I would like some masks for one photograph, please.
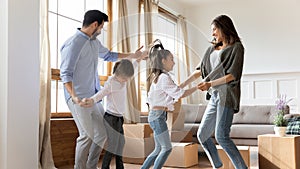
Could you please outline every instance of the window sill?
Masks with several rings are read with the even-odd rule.
[[[73,118],[71,113],[69,112],[59,112],[55,113],[51,113],[51,118]]]

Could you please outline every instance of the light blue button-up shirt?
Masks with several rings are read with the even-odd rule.
[[[80,98],[91,97],[100,89],[100,85],[99,81],[97,68],[98,64],[98,58],[104,59],[106,61],[116,61],[118,58],[118,53],[114,52],[110,52],[106,47],[104,47],[98,39],[92,40],[85,34],[79,30],[77,30],[76,34],[67,40],[63,45],[61,49],[61,57],[62,55],[60,70],[60,76],[63,83],[72,82],[76,95]],[[71,97],[64,87],[65,98],[67,102]]]

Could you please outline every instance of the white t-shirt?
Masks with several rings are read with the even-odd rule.
[[[167,107],[169,111],[173,111],[174,109],[174,103],[178,101],[179,98],[181,98],[185,91],[177,85],[176,85],[172,79],[169,74],[163,73],[158,77],[157,83],[152,82],[150,89],[148,93],[148,102],[150,106],[150,110],[151,109],[156,106],[163,107]]]
[[[213,70],[214,70],[216,66],[220,63],[220,55],[222,50],[214,50],[210,55],[210,62],[212,69]],[[215,89],[216,91],[215,87],[211,87],[208,89],[208,92],[211,96],[213,93]]]
[[[216,66],[220,63],[220,54],[222,50],[215,50],[211,53],[210,57],[210,61],[212,69],[213,70],[214,70]]]
[[[94,100],[94,104],[95,103],[107,96],[107,112],[111,114],[116,116],[121,117],[123,116],[125,111],[126,105],[125,106],[126,100],[123,98],[126,98],[126,89],[127,91],[126,84],[128,82],[119,82],[114,75],[108,78],[108,79],[105,83],[103,88],[95,94],[92,98]]]

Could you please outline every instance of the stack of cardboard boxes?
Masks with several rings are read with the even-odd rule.
[[[168,112],[167,117],[167,121],[168,129],[169,129],[173,148],[172,151],[164,165],[164,166],[177,167],[188,167],[199,164],[198,163],[198,144],[192,143],[192,133],[189,131],[183,131],[184,125],[184,121],[185,117],[184,113],[179,113],[181,108],[181,102],[179,101],[173,106],[175,106],[175,110],[171,112]]]
[[[174,108],[175,106],[175,110],[167,113],[167,124],[170,134],[172,143],[173,142],[192,142],[192,133],[189,131],[183,131],[184,125],[185,114],[183,113],[179,113],[181,108],[181,103],[180,101],[176,103],[175,102]]]
[[[175,110],[167,113],[167,122],[168,128],[170,132],[173,149],[167,160],[163,166],[180,167],[189,167],[198,164],[198,144],[192,143],[192,136],[191,132],[187,131],[182,131],[184,124],[184,114],[179,114],[181,102],[175,103]],[[131,163],[142,164],[147,157],[154,149],[154,142],[153,133],[148,123],[140,123],[136,124],[124,124],[125,145],[124,149],[123,158],[124,163]]]
[[[153,132],[148,123],[139,123],[137,124],[124,124],[123,127],[124,128],[125,144],[123,154],[123,161],[126,163],[133,163],[142,164],[146,158],[154,149],[154,143]]]

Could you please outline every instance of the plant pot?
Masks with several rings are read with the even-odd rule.
[[[285,136],[286,132],[286,128],[288,128],[286,126],[282,126],[280,127],[276,126],[274,127],[275,135],[282,137]]]

